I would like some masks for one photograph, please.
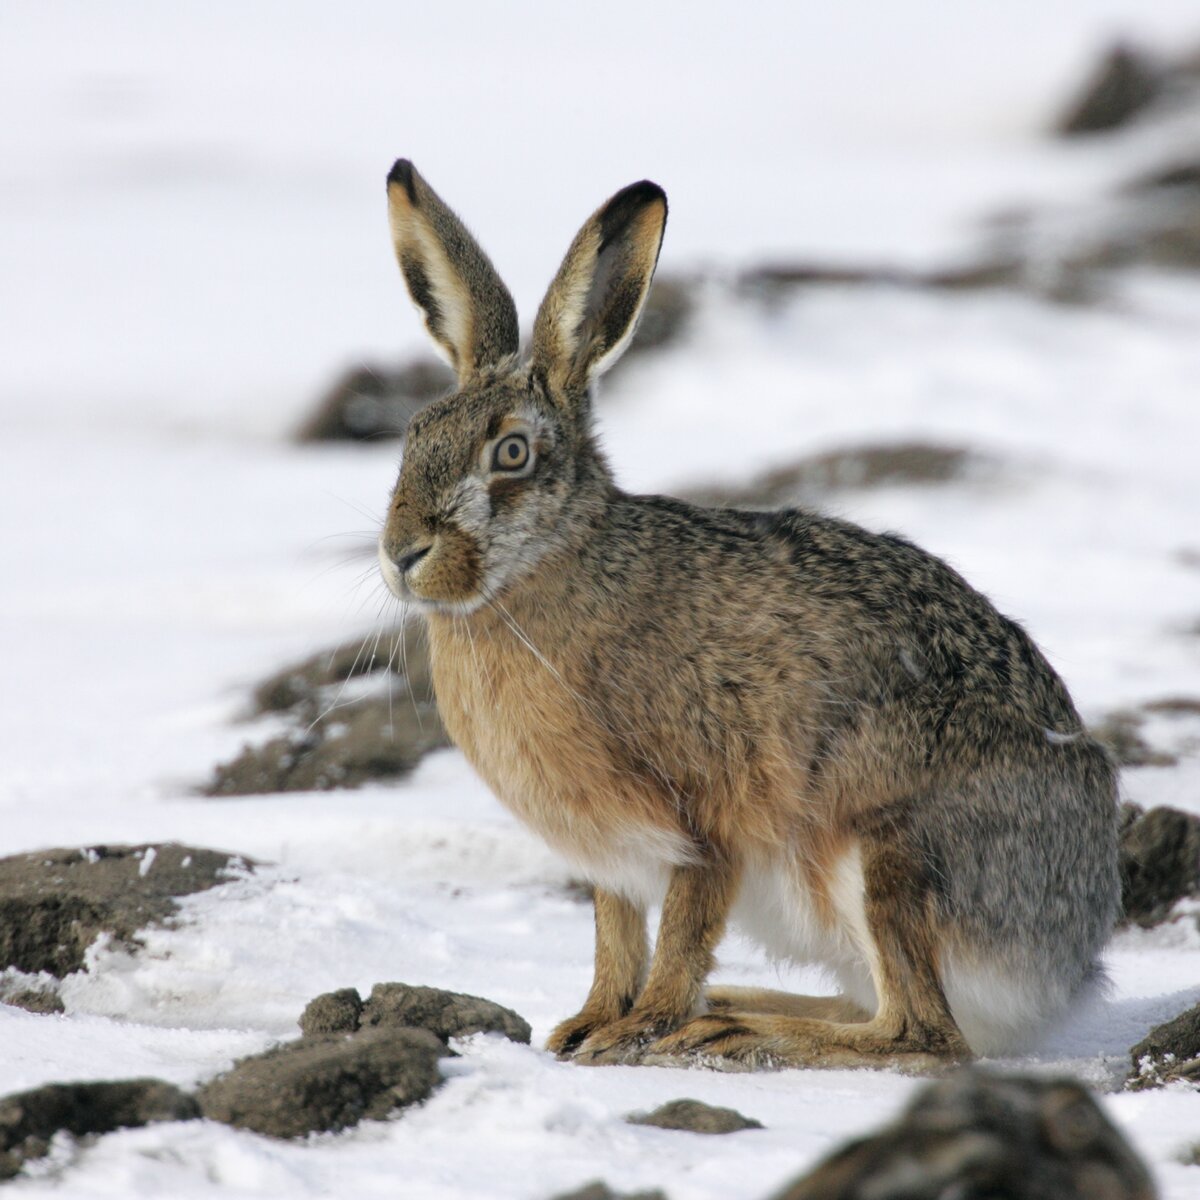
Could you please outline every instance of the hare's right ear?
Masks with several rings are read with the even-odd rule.
[[[413,303],[420,309],[429,333],[456,372],[461,384],[478,371],[492,367],[518,350],[519,332],[515,303],[484,252],[456,216],[432,190],[408,160],[397,160],[388,176],[389,217],[396,255]]]
[[[630,342],[643,308],[656,266],[667,217],[666,195],[658,185],[645,180],[620,190],[586,222],[574,240],[539,309],[534,326],[531,352],[533,369],[545,376],[554,389],[576,398],[594,378],[613,364]]]

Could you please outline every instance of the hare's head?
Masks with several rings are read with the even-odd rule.
[[[635,183],[615,195],[582,226],[538,311],[527,363],[518,363],[518,318],[512,298],[479,245],[409,163],[401,159],[388,176],[389,213],[396,254],[410,294],[433,340],[458,374],[458,390],[421,411],[408,429],[402,466],[378,547],[385,581],[396,595],[431,611],[468,613],[532,571],[545,555],[571,538],[609,480],[590,436],[591,382],[617,359],[632,337],[652,280],[666,219],[666,195],[652,182]]]

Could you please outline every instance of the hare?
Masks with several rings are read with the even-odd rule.
[[[437,700],[449,733],[499,800],[595,883],[595,975],[582,1009],[551,1032],[549,1049],[582,1064],[698,1061],[740,1069],[772,1065],[874,1065],[916,1069],[1018,1047],[1103,975],[1096,959],[1118,912],[1115,774],[1103,750],[1087,736],[1063,684],[1026,634],[944,563],[902,539],[804,511],[738,512],[622,492],[594,440],[591,385],[630,342],[655,271],[668,208],[663,190],[647,181],[621,189],[582,226],[541,304],[523,364],[514,303],[483,250],[407,160],[388,174],[389,219],[400,269],[430,334],[457,372],[459,388],[413,419],[378,550],[390,590],[426,616]],[[824,965],[841,986],[841,996],[808,998],[765,989],[705,988],[716,947],[731,919],[780,959]],[[652,954],[647,944],[647,907],[663,906]]]

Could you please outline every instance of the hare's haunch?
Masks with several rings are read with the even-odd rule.
[[[662,189],[646,181],[618,191],[581,228],[538,311],[527,361],[520,362],[514,303],[482,249],[408,161],[398,161],[388,178],[390,222],[400,268],[431,335],[458,372],[459,389],[413,419],[379,550],[387,585],[427,617],[438,704],[451,735],[500,800],[596,883],[595,981],[581,1011],[552,1032],[550,1048],[584,1063],[716,1059],[743,1064],[929,1065],[939,1060],[1006,1051],[1029,1039],[1099,975],[1097,956],[1117,913],[1114,773],[1103,751],[1087,737],[1064,686],[1026,634],[943,562],[900,539],[803,511],[749,512],[702,508],[664,497],[628,495],[617,486],[592,437],[591,384],[629,342],[651,284],[668,211]],[[776,956],[825,965],[842,985],[839,999],[704,986],[718,941],[732,918]],[[653,954],[648,951],[645,912],[663,904]]]

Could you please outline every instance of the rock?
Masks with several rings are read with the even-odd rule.
[[[1159,923],[1165,919],[1176,902],[1185,897],[1200,895],[1200,817],[1164,805],[1143,812],[1134,808],[1122,815],[1126,822],[1120,836],[1120,867],[1124,920],[1146,927]]]
[[[371,365],[351,369],[341,376],[318,401],[314,411],[297,432],[298,441],[351,440],[363,441],[404,437],[410,419],[427,404],[450,391],[454,385],[453,373],[435,358],[420,357],[395,369]]]
[[[649,1113],[629,1115],[626,1119],[627,1123],[704,1134],[726,1134],[743,1130],[765,1128],[758,1120],[745,1117],[734,1109],[709,1105],[693,1099],[678,1099],[664,1104]]]
[[[562,1193],[554,1197],[553,1200],[668,1200],[663,1190],[655,1189],[633,1193],[617,1193],[607,1183],[595,1181],[568,1193]]]
[[[1179,761],[1172,755],[1154,748],[1142,737],[1140,730],[1145,718],[1139,712],[1119,711],[1110,714],[1098,724],[1089,728],[1089,734],[1108,749],[1117,763],[1123,767],[1162,766],[1173,766]]]
[[[1130,1090],[1140,1090],[1180,1079],[1193,1081],[1200,1087],[1200,1003],[1172,1020],[1157,1026],[1130,1050],[1132,1069],[1126,1085]]]
[[[123,941],[131,941],[139,928],[166,920],[179,910],[174,898],[226,883],[234,870],[249,865],[245,859],[228,853],[173,844],[130,846],[99,846],[81,849],[52,849],[0,859],[0,969],[11,967],[32,974],[44,971],[60,978],[83,967],[85,952],[99,934],[106,932]]]
[[[203,793],[215,797],[297,791],[316,791],[359,786],[366,782],[399,778],[409,773],[428,752],[450,744],[435,707],[404,695],[367,698],[330,709],[310,725],[277,737],[258,747],[248,745],[230,762],[218,765]]]
[[[15,1175],[26,1160],[46,1154],[51,1137],[62,1130],[78,1136],[110,1132],[122,1128],[142,1126],[153,1122],[196,1119],[200,1114],[196,1101],[170,1084],[156,1079],[134,1079],[121,1081],[50,1084],[0,1099],[0,1180]]]
[[[300,1027],[304,1036],[316,1036],[334,1033],[353,1033],[358,1029],[363,1008],[363,1002],[357,990],[352,987],[320,995],[309,1002],[299,1020]]]
[[[351,1036],[331,1035],[305,1038],[239,1061],[231,1070],[203,1087],[197,1096],[203,1116],[263,1134],[284,1138],[346,1128],[363,1119],[382,1119],[396,1109],[426,1099],[441,1082],[438,1060],[447,1053],[442,1041],[426,1030],[407,1028],[375,1028]]]
[[[1094,70],[1093,74],[1056,123],[1056,132],[1068,136],[1107,131],[1127,125],[1162,97],[1167,87],[1168,74],[1164,67],[1136,48],[1122,43],[1112,47]]]
[[[892,1126],[845,1145],[808,1174],[777,1193],[774,1200],[935,1200],[948,1196],[997,1197],[1015,1200],[1152,1200],[1157,1195],[1148,1170],[1086,1089],[1073,1079],[994,1075],[971,1067],[925,1086]]]
[[[361,1028],[379,1027],[416,1026],[431,1032],[444,1042],[453,1037],[462,1037],[481,1032],[497,1032],[515,1042],[529,1044],[531,1036],[530,1025],[515,1012],[486,999],[430,987],[393,983],[376,984],[362,1012]]]
[[[772,469],[743,486],[710,488],[688,492],[688,497],[701,503],[747,508],[771,508],[818,503],[833,492],[890,486],[943,484],[961,479],[970,472],[988,468],[990,461],[965,449],[918,442],[902,442],[851,447],[802,458],[793,465]]]

